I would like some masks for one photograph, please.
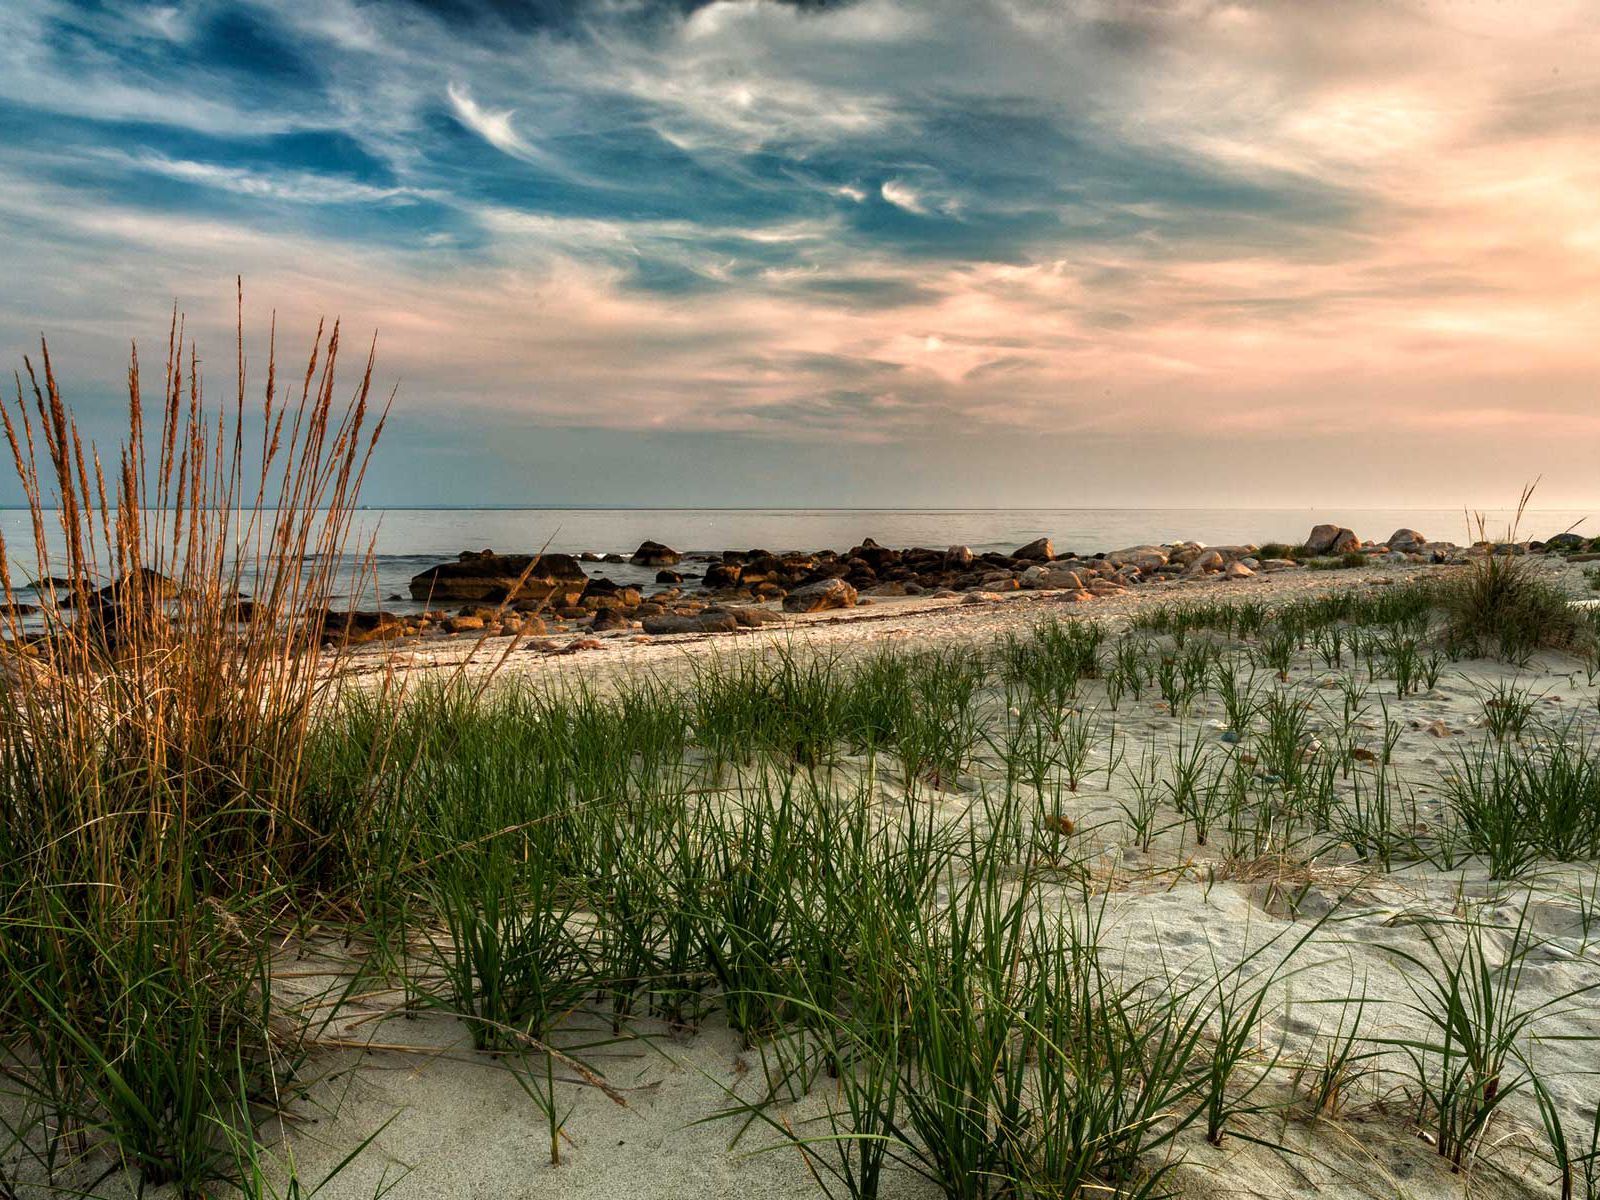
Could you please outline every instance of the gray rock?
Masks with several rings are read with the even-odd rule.
[[[1034,561],[1048,561],[1054,557],[1053,547],[1051,541],[1048,537],[1041,537],[1013,551],[1010,557],[1016,559]]]
[[[1083,578],[1073,569],[1058,568],[1056,564],[1042,564],[1026,569],[1020,578],[1021,587],[1032,590],[1080,590],[1083,586]]]
[[[780,625],[784,623],[782,616],[770,610],[756,607],[728,607],[707,609],[705,614],[726,614],[732,616],[739,628],[754,628],[772,625]]]
[[[643,622],[644,633],[654,635],[664,635],[730,633],[738,629],[738,622],[733,614],[724,610],[709,610],[690,616],[671,614],[647,617]]]

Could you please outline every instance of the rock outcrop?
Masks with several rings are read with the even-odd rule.
[[[519,555],[503,555],[487,549],[479,552],[463,552],[456,561],[439,564],[413,577],[408,585],[412,599],[427,602],[456,601],[487,601],[507,604],[518,609],[558,608],[577,604],[589,581],[577,559],[567,554]]]
[[[681,561],[682,555],[672,548],[657,542],[646,540],[637,549],[628,561],[634,565],[659,567],[675,565]]]

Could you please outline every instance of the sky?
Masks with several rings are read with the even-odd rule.
[[[301,354],[320,316],[341,317],[347,340],[377,339],[378,380],[399,390],[365,497],[372,504],[574,504],[779,506],[1505,506],[1536,475],[1543,506],[1600,507],[1600,0],[805,0],[320,0],[279,4],[8,1],[0,5],[0,345],[9,371],[47,335],[64,390],[91,430],[112,439],[130,341],[154,358],[176,303],[198,341],[214,401],[229,397],[235,277],[242,276],[255,382],[273,316],[285,359]]]

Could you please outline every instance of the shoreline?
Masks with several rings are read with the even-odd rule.
[[[576,630],[563,637],[498,638],[459,634],[414,641],[372,642],[342,651],[343,674],[360,678],[393,673],[416,677],[458,674],[475,681],[493,673],[512,679],[548,676],[595,675],[682,668],[690,661],[729,653],[760,652],[801,639],[810,648],[848,651],[909,638],[932,644],[972,641],[1023,631],[1047,616],[1119,623],[1145,609],[1179,601],[1213,599],[1276,601],[1447,577],[1463,568],[1436,564],[1376,564],[1334,571],[1295,571],[1233,579],[1212,575],[1155,584],[1087,602],[1066,600],[1060,592],[1020,590],[1004,593],[878,598],[848,609],[785,615],[780,623],[721,632],[644,635],[633,629],[592,633]],[[1548,555],[1531,560],[1543,576],[1559,583],[1577,604],[1586,602],[1584,565]]]

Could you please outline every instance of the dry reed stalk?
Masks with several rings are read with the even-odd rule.
[[[160,408],[149,415],[136,351],[128,369],[128,432],[110,481],[61,394],[47,344],[0,416],[31,519],[38,612],[31,615],[19,597],[11,548],[0,538],[0,626],[13,685],[0,688],[0,742],[13,834],[64,871],[37,864],[47,876],[95,881],[106,887],[104,903],[118,903],[119,882],[170,836],[199,848],[219,890],[283,883],[327,832],[308,816],[301,772],[308,731],[336,676],[319,654],[321,619],[352,561],[359,579],[370,572],[370,552],[353,560],[349,545],[357,495],[389,408],[371,403],[373,357],[370,351],[349,400],[336,399],[340,330],[318,327],[298,393],[280,398],[274,332],[260,407],[249,405],[240,300],[236,399],[213,410],[203,403],[198,357],[175,313],[169,332]],[[260,446],[246,445],[250,423],[260,422]],[[160,427],[156,446],[146,442],[151,423]]]

